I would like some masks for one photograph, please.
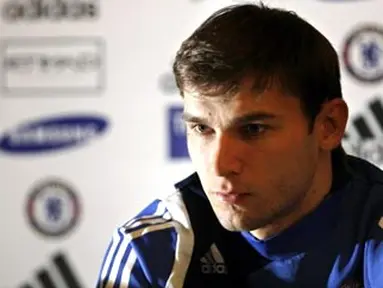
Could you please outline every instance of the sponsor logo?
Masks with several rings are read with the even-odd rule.
[[[346,69],[352,77],[359,81],[367,83],[375,83],[383,80],[383,28],[371,25],[361,27],[352,32],[346,39],[343,51],[343,58]]]
[[[58,179],[53,178],[42,181],[35,186],[28,197],[26,206],[28,219],[33,228],[44,236],[56,237],[63,236],[71,231],[75,227],[78,222],[80,213],[80,205],[76,191],[70,185],[63,181]]]
[[[81,282],[73,267],[68,258],[64,253],[60,252],[56,252],[52,257],[51,262],[48,266],[50,268],[38,268],[35,273],[35,280],[33,284],[29,283],[23,283],[19,288],[36,288],[40,287],[59,288],[82,288],[84,287]]]
[[[189,158],[189,156],[186,141],[186,128],[182,116],[183,112],[183,108],[178,106],[172,106],[168,108],[167,114],[168,120],[168,128],[169,134],[168,138],[169,146],[168,144],[169,150],[168,152],[171,159],[180,159]]]
[[[224,262],[224,260],[216,245],[213,243],[211,246],[209,251],[201,258],[200,257],[201,268],[201,272],[204,274],[227,274],[227,268]]]
[[[350,126],[348,129],[347,134],[343,141],[344,149],[350,154],[367,160],[378,166],[383,167],[383,105],[381,97],[377,97],[368,102],[367,111],[362,114],[356,115],[351,119]]]
[[[57,21],[67,20],[72,21],[89,20],[98,19],[100,11],[99,4],[99,0],[24,0],[8,0],[3,5],[1,11],[3,20],[7,22],[32,21],[42,20]]]
[[[44,152],[61,150],[78,145],[87,143],[91,140],[104,133],[108,127],[108,122],[104,117],[93,115],[67,115],[41,119],[24,123],[4,133],[0,139],[0,150],[7,153],[18,154],[35,154]]]
[[[51,97],[52,93],[85,93],[96,94],[102,92],[104,88],[105,68],[104,62],[105,50],[104,40],[96,37],[78,38],[52,37],[37,38],[17,38],[3,39],[0,48],[3,72],[0,81],[0,89],[5,95],[32,96],[42,96],[47,95]]]

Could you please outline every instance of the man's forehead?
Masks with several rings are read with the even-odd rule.
[[[233,84],[232,86],[228,86],[225,84],[214,86],[210,86],[207,88],[191,87],[187,87],[183,92],[183,96],[197,101],[204,102],[208,102],[212,101],[217,102],[222,102],[224,103],[233,100],[233,98],[249,98],[253,100],[257,100],[264,97],[271,95],[288,96],[292,96],[285,91],[284,91],[278,83],[267,81],[269,82],[261,84],[253,78],[248,77],[241,80],[240,84]]]
[[[235,93],[228,95],[229,94],[207,95],[203,94],[197,91],[185,92],[183,98],[185,106],[194,106],[202,108],[215,108],[230,107],[231,109],[238,108],[244,109],[253,107],[261,105],[265,105],[274,103],[274,105],[282,104],[283,100],[280,94],[277,90],[268,90],[260,92],[256,91],[240,89]]]
[[[283,94],[276,89],[270,90],[271,89],[263,91],[262,93],[255,93],[252,91],[240,91],[231,97],[224,100],[219,96],[205,96],[201,95],[196,92],[185,95],[184,100],[184,112],[188,115],[196,116],[188,118],[201,118],[210,119],[218,117],[225,120],[240,118],[247,115],[253,115],[244,119],[250,119],[251,117],[261,119],[285,119],[291,117],[296,117],[292,114],[302,114],[300,103],[298,98]]]

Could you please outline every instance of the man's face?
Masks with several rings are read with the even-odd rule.
[[[301,109],[299,99],[285,95],[277,89],[271,89],[259,94],[250,89],[250,85],[243,85],[237,94],[230,98],[202,96],[197,93],[184,93],[184,110],[186,123],[189,154],[200,178],[206,194],[219,221],[226,229],[234,231],[243,230],[254,230],[265,226],[297,209],[307,193],[312,187],[313,180],[317,172],[319,152],[318,144],[314,133],[309,133],[308,122]]]

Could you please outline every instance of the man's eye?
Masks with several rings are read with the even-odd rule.
[[[205,134],[209,132],[210,131],[208,126],[201,124],[196,124],[192,127],[197,133],[201,134]]]
[[[242,127],[241,132],[243,135],[244,136],[248,137],[257,136],[263,133],[267,128],[267,126],[266,125],[251,123],[253,124],[248,124]]]

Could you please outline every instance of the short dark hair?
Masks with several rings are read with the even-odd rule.
[[[273,85],[277,85],[285,92],[300,99],[302,109],[309,121],[310,132],[316,116],[320,111],[322,104],[326,101],[342,96],[340,77],[339,59],[335,50],[327,39],[314,27],[293,12],[281,9],[268,7],[262,4],[237,4],[219,10],[213,14],[194,31],[182,44],[176,55],[173,70],[177,85],[182,95],[185,89],[196,90],[206,95],[218,95],[229,94],[237,89],[244,77],[250,76],[255,80],[254,88],[262,91]]]

